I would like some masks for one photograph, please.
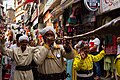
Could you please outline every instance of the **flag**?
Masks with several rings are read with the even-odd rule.
[[[34,0],[26,0],[25,3],[26,4],[32,2],[34,2]]]

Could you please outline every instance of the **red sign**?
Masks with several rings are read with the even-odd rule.
[[[100,4],[100,9],[101,13],[112,10],[119,8],[120,8],[120,0],[100,0],[101,6]]]
[[[110,7],[112,5],[114,0],[105,0],[105,3],[109,5]]]
[[[107,48],[106,46],[105,52],[106,50],[106,54],[116,54],[117,53],[117,49],[113,46],[108,46]]]

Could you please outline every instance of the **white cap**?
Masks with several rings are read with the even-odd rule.
[[[24,35],[19,37],[19,42],[23,41],[24,40],[30,41],[29,40],[29,39],[27,35]]]
[[[44,36],[47,31],[51,30],[54,34],[55,36],[56,32],[55,30],[52,26],[48,26],[44,28],[45,29],[40,30],[41,35]]]

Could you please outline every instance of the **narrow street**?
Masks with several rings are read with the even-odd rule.
[[[0,80],[120,80],[120,0],[0,0]],[[106,79],[105,76],[109,76]],[[113,79],[110,77],[114,77]]]

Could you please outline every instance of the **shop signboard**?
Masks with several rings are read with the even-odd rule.
[[[32,15],[31,20],[32,23],[38,16],[38,9],[36,9]]]
[[[98,0],[84,0],[84,4],[86,8],[90,11],[96,11],[97,10],[99,5]]]
[[[100,12],[103,13],[107,11],[110,11],[115,9],[120,8],[120,0],[100,0],[100,5],[101,3],[100,8]]]
[[[50,7],[54,2],[56,0],[48,0],[46,4],[45,5],[43,14],[44,13],[50,8]]]

